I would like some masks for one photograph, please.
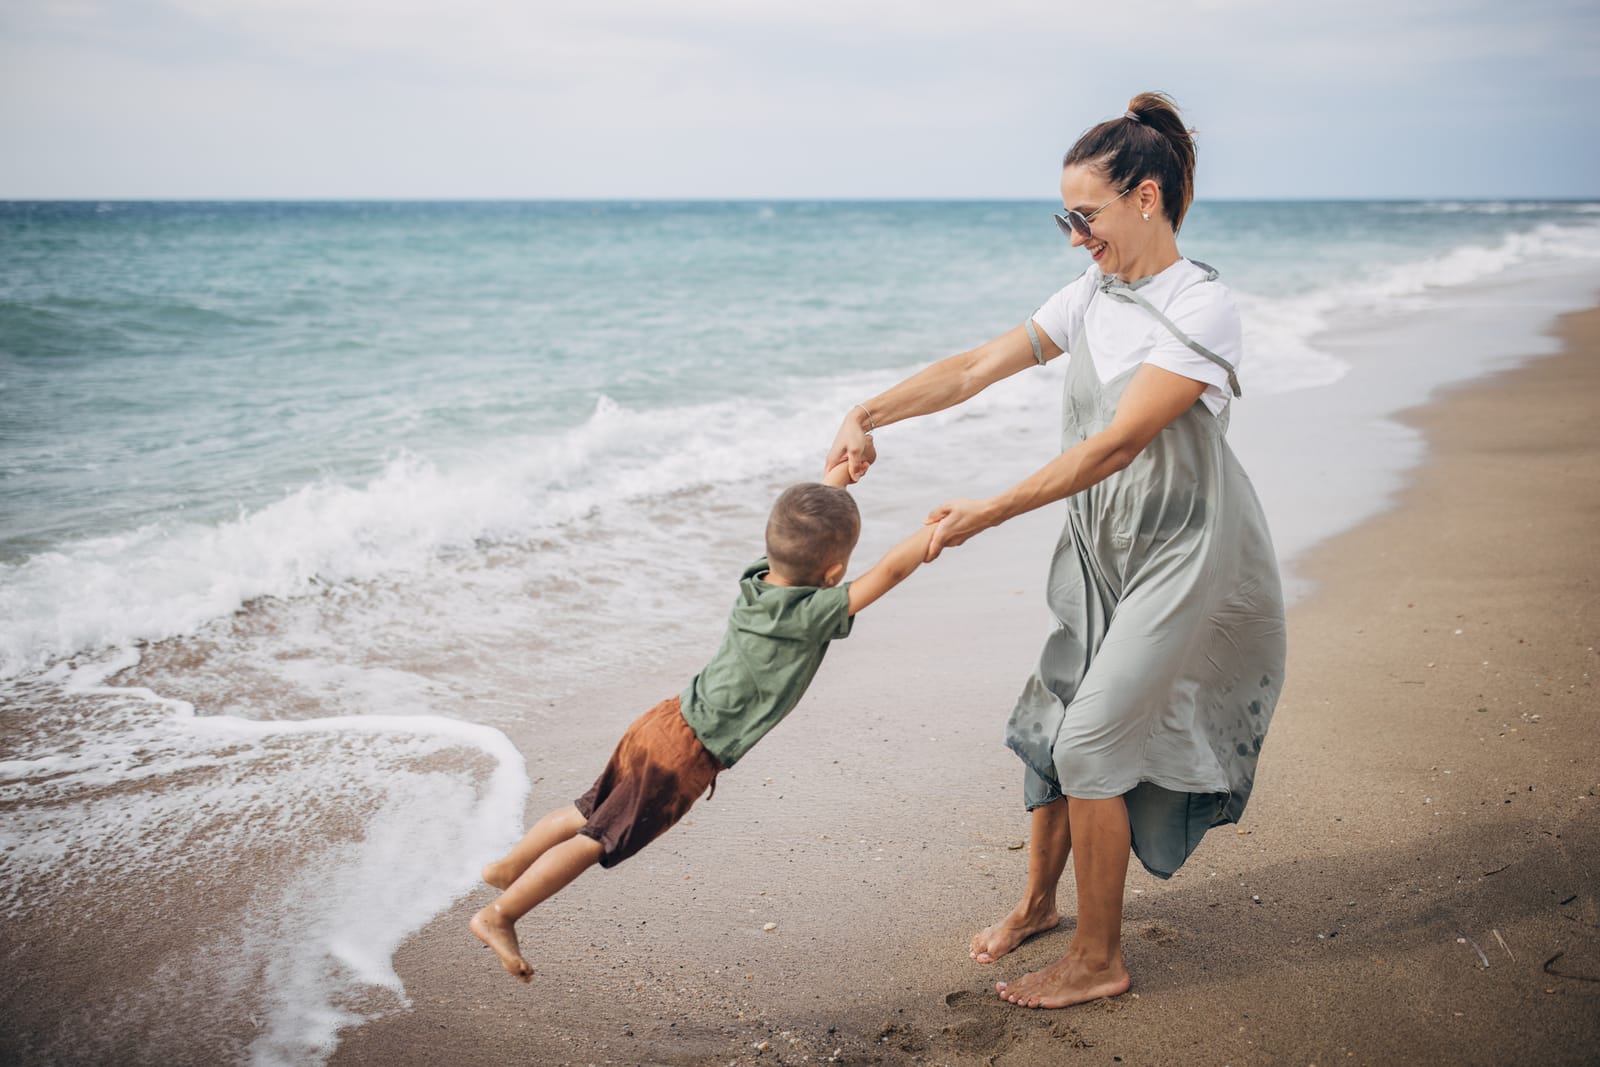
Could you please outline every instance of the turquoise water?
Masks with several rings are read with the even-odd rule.
[[[906,366],[970,345],[1013,325],[1085,264],[1057,235],[1046,203],[478,203],[12,204],[0,206],[0,561],[15,563],[45,549],[179,515],[213,523],[322,478],[371,479],[401,449],[449,462],[499,439],[558,434],[584,424],[603,395],[628,410],[660,410],[768,393],[786,383]],[[1183,232],[1185,253],[1223,268],[1225,280],[1254,303],[1262,331],[1250,357],[1271,363],[1273,386],[1319,381],[1300,306],[1372,286],[1374,298],[1401,294],[1407,269],[1448,282],[1593,240],[1600,219],[1594,204],[1200,203]]]
[[[781,485],[813,475],[844,411],[914,369],[1015,326],[1088,263],[1062,239],[1040,203],[0,203],[0,891],[0,917],[28,924],[92,886],[105,929],[142,910],[149,886],[226,879],[243,857],[271,854],[278,879],[254,905],[275,922],[231,924],[223,950],[174,936],[163,979],[101,1007],[148,1029],[152,1059],[191,1026],[228,1032],[243,1012],[262,1021],[236,1058],[301,1063],[325,1059],[340,1029],[404,1002],[389,959],[401,940],[473,884],[473,866],[514,836],[541,753],[512,750],[501,729],[561,729],[543,709],[626,663],[635,670],[690,661],[718,633],[730,576],[757,552],[767,504]],[[1299,547],[1340,527],[1373,493],[1354,446],[1370,420],[1462,373],[1435,339],[1360,354],[1330,337],[1477,304],[1486,286],[1568,272],[1587,281],[1600,265],[1600,203],[1199,203],[1181,234],[1184,253],[1219,267],[1245,317],[1244,393],[1233,437],[1257,436],[1249,463],[1275,527]],[[1037,468],[1055,450],[1060,362],[941,414],[879,434],[880,462],[861,490],[864,560],[941,498],[1004,484]],[[61,1019],[61,1042],[34,1049],[44,1059],[108,1059],[87,1017]],[[301,817],[308,796],[335,822],[326,835]],[[1331,432],[1292,435],[1284,423],[1326,422]],[[21,948],[5,946],[0,962],[26,974]]]

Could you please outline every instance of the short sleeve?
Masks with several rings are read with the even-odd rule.
[[[848,610],[849,601],[848,582],[831,588],[818,588],[807,600],[805,611],[805,627],[807,634],[819,642],[848,637],[854,621]]]
[[[1086,271],[1051,297],[1033,314],[1032,319],[1064,353],[1070,350],[1072,340],[1081,330],[1086,309],[1093,291],[1092,269]]]
[[[1237,369],[1242,355],[1242,330],[1240,317],[1230,291],[1221,282],[1198,282],[1180,292],[1164,310],[1164,314],[1187,336]],[[1144,362],[1208,385],[1205,398],[1213,411],[1218,411],[1232,396],[1227,370],[1190,348],[1164,327],[1158,326],[1156,342]]]

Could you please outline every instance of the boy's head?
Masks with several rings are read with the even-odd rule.
[[[846,490],[815,483],[800,483],[785,490],[773,506],[766,529],[766,547],[769,566],[785,579],[797,585],[834,586],[841,580],[860,533],[860,516],[854,499]]]

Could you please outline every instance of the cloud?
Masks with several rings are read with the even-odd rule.
[[[1017,195],[1040,188],[1071,137],[1147,87],[1173,91],[1202,132],[1202,190],[1370,193],[1429,181],[1422,163],[1442,156],[1504,184],[1515,174],[1461,134],[1478,123],[1479,137],[1539,146],[1562,129],[1594,141],[1600,11],[1593,3],[1540,0],[1515,10],[1477,0],[1323,3],[1252,0],[1150,0],[1136,8],[1094,10],[1037,0],[972,3],[824,0],[802,6],[709,0],[568,3],[394,0],[61,0],[0,6],[0,134],[25,150],[0,164],[0,196],[117,185],[148,195],[185,195],[202,176],[215,195],[509,195]],[[1529,167],[1584,164],[1571,147],[1534,154]]]

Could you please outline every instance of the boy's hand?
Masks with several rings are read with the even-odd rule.
[[[832,487],[842,488],[853,484],[855,480],[851,475],[851,465],[848,459],[842,459],[826,470],[822,480],[822,484]]]

